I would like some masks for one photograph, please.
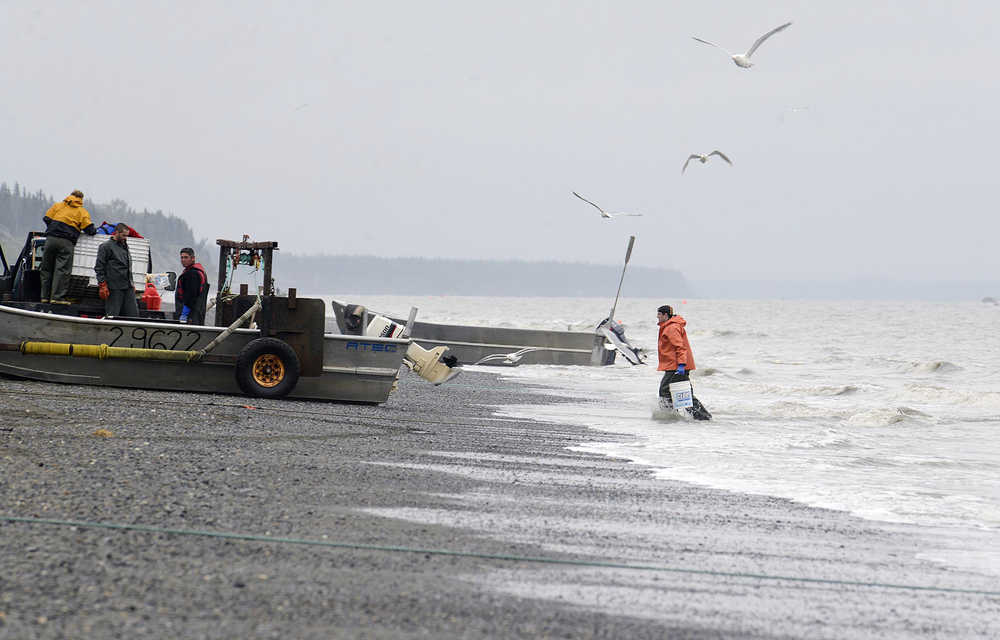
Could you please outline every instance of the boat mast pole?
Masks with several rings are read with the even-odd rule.
[[[628,263],[631,255],[635,240],[635,236],[631,235],[629,241],[625,259],[623,269],[615,299],[608,318],[608,322],[613,322],[617,304]]]

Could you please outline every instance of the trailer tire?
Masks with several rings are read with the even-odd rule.
[[[294,351],[286,342],[273,338],[258,338],[247,344],[240,352],[237,358],[235,372],[238,385],[245,394],[254,397],[278,399],[285,396],[293,390],[297,383],[300,373],[300,362]]]

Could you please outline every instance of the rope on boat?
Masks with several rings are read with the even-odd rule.
[[[874,582],[799,576],[786,576],[770,574],[711,570],[620,562],[578,560],[561,558],[473,552],[444,549],[431,549],[402,546],[379,545],[269,536],[239,533],[167,528],[147,525],[35,518],[0,515],[0,520],[15,523],[86,528],[96,528],[187,536],[191,536],[271,543],[314,546],[331,548],[472,558],[524,563],[534,563],[696,575],[716,577],[855,587],[966,594],[995,597],[1000,596],[1000,591],[933,586]]]
[[[247,320],[261,308],[261,300],[259,295],[251,307],[207,345],[203,348],[195,352],[191,352],[195,356],[191,359],[195,362],[200,361],[206,354],[231,335],[243,322]]]

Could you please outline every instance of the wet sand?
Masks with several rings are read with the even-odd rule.
[[[732,493],[654,479],[647,468],[566,449],[574,444],[619,438],[573,426],[498,418],[491,406],[561,401],[486,373],[468,372],[449,386],[435,388],[407,374],[387,404],[374,407],[66,386],[0,379],[0,515],[29,521],[0,520],[0,638],[733,638],[967,638],[1000,636],[1000,579],[950,568],[917,557],[934,541],[932,532],[864,521],[840,512],[810,508],[781,499]],[[152,527],[148,530],[105,528],[92,523]]]

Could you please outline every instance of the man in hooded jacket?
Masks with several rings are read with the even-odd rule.
[[[194,250],[188,246],[180,250],[180,260],[184,270],[178,278],[175,293],[175,317],[181,321],[191,324],[204,325],[207,311],[207,299],[210,286],[208,282],[206,271],[200,263],[196,262]]]
[[[133,279],[132,261],[127,242],[129,227],[123,223],[119,223],[111,237],[99,247],[94,268],[98,282],[100,296],[105,300],[105,316],[139,317],[139,313],[137,304]]]
[[[657,315],[659,328],[658,343],[659,371],[665,371],[659,387],[660,402],[662,407],[673,408],[669,387],[672,382],[689,380],[689,372],[694,371],[696,367],[686,332],[686,320],[679,315],[675,315],[670,305],[663,305],[657,309]],[[686,409],[696,420],[711,420],[711,414],[692,393],[693,407]]]
[[[45,303],[70,304],[65,298],[72,272],[75,245],[81,233],[95,236],[96,232],[88,211],[83,207],[83,193],[75,189],[68,197],[52,206],[43,217],[46,227],[46,236],[40,272],[41,282],[41,301]]]

